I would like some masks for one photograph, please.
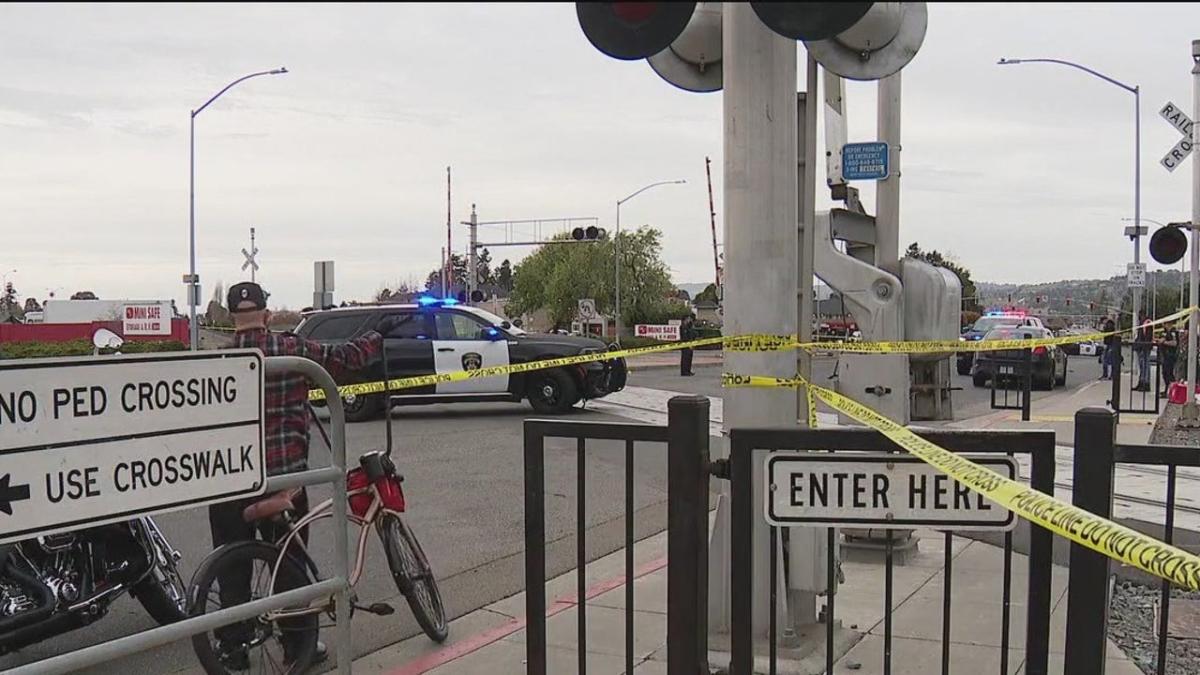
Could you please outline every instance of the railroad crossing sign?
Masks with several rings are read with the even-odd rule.
[[[589,320],[597,317],[597,313],[595,301],[594,299],[585,299],[587,298],[578,300],[578,312],[581,319]]]
[[[245,258],[245,260],[241,267],[242,271],[252,268],[255,272],[259,270],[259,266],[255,259],[255,257],[259,251],[256,247],[251,251],[247,251],[246,247],[241,249],[241,250]]]
[[[767,489],[764,503],[766,520],[777,527],[798,525],[840,527],[860,525],[884,529],[926,526],[967,530],[1008,530],[1016,526],[1014,513],[987,500],[915,456],[877,453],[811,454],[780,454],[768,455],[765,465]],[[1016,462],[1010,456],[970,456],[973,461],[1012,479],[1016,479]]]
[[[1144,288],[1146,285],[1146,263],[1127,263],[1127,287],[1132,288]]]
[[[263,356],[255,350],[10,361],[0,365],[0,516],[0,544],[18,540],[264,493],[265,487],[263,407]]]
[[[1169,152],[1160,160],[1160,164],[1171,173],[1189,156],[1193,149],[1193,122],[1184,112],[1171,102],[1167,102],[1159,112],[1160,116],[1180,132],[1183,136]]]

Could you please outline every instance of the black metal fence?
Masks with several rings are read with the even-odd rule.
[[[576,545],[578,661],[578,675],[587,673],[586,524],[586,458],[589,440],[622,441],[625,445],[624,503],[625,536],[625,672],[633,672],[634,666],[634,498],[634,454],[647,451],[638,444],[666,444],[668,461],[668,672],[672,675],[698,675],[707,662],[707,554],[709,474],[709,401],[706,397],[682,396],[669,400],[667,426],[636,424],[529,420],[524,427],[525,514],[525,568],[527,628],[527,674],[546,675],[546,619],[545,442],[547,438],[576,439]]]
[[[732,539],[731,584],[732,622],[730,675],[754,674],[753,625],[753,575],[752,552],[756,546],[774,546],[778,528],[770,527],[768,541],[753,541],[754,518],[761,518],[762,495],[752,494],[753,473],[762,469],[761,451],[898,452],[895,445],[878,432],[864,429],[841,428],[824,430],[790,429],[735,429],[730,432],[730,460]],[[950,450],[962,453],[1028,455],[1032,462],[1031,487],[1053,495],[1055,483],[1055,437],[1052,431],[918,431],[921,436]],[[1030,528],[1028,590],[1024,605],[1026,609],[1025,665],[1022,672],[1031,675],[1046,675],[1048,671],[1052,584],[1053,534],[1040,528]],[[1013,534],[1008,531],[1004,537],[1004,572],[1002,592],[1001,649],[1000,675],[1008,675],[1011,628]],[[883,674],[889,675],[892,668],[893,542],[889,537],[885,548],[884,639],[881,657]],[[943,590],[942,658],[941,673],[949,673],[951,652],[950,633],[952,606],[952,532],[946,532],[945,584]],[[824,614],[826,634],[826,672],[833,673],[837,591],[827,596]],[[769,671],[775,674],[777,637],[775,592],[769,593]],[[837,530],[827,527],[829,550],[827,562],[828,578],[834,581],[834,546]],[[773,563],[769,568],[771,590],[776,588],[778,569]]]
[[[1033,372],[1032,350],[1022,350],[1020,358],[997,358],[992,361],[993,371],[990,380],[990,407],[994,409],[1020,410],[1022,421],[1030,421]]]
[[[1103,408],[1087,408],[1076,412],[1075,429],[1073,504],[1104,518],[1111,518],[1115,470],[1118,464],[1166,468],[1164,525],[1163,540],[1168,544],[1174,542],[1178,467],[1200,467],[1200,453],[1195,448],[1157,445],[1129,445],[1116,442],[1117,415],[1111,410]],[[1109,558],[1077,544],[1071,544],[1065,662],[1065,675],[1104,675],[1109,614],[1111,565]],[[1170,584],[1163,580],[1158,614],[1156,675],[1164,675],[1167,671],[1168,626],[1171,600]]]
[[[1132,360],[1129,381],[1125,383],[1122,371],[1124,359],[1124,343],[1116,335],[1114,344],[1107,348],[1112,349],[1112,394],[1109,403],[1118,414],[1123,413],[1148,413],[1159,414],[1161,404],[1160,373],[1162,366],[1160,354],[1158,358],[1152,358],[1153,342],[1130,342]]]

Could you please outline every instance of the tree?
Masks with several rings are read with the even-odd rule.
[[[461,290],[466,289],[467,275],[467,262],[465,258],[457,254],[452,254],[451,261],[452,278],[449,289],[442,289],[442,268],[438,267],[432,270],[426,278],[425,289],[432,294],[441,297],[450,296],[456,289]]]
[[[420,290],[417,285],[412,279],[398,281],[392,289],[387,286],[383,286],[376,294],[374,298],[374,302],[400,302],[411,301],[412,296],[418,294]]]
[[[544,309],[556,323],[568,323],[576,316],[578,299],[594,298],[599,312],[610,315],[615,309],[614,276],[616,242],[610,239],[586,244],[547,244],[517,265],[513,273],[513,292],[508,307],[509,314],[516,315]],[[661,256],[661,231],[644,227],[634,232],[627,231],[620,234],[622,317],[625,325],[660,320],[671,312],[667,298],[672,289],[668,268]],[[558,239],[566,239],[570,235],[563,233]]]
[[[12,282],[5,282],[3,290],[0,294],[0,304],[7,308],[17,306],[17,292]]]
[[[487,248],[483,248],[479,252],[476,259],[477,281],[478,285],[490,284],[494,283],[493,275],[491,269],[492,256]]]
[[[93,292],[89,291],[78,291],[71,296],[70,300],[97,300],[98,298]]]
[[[24,310],[26,313],[33,312],[38,312],[43,310],[42,306],[38,302],[35,298],[31,297],[26,299],[24,306]]]
[[[970,271],[942,254],[938,250],[923,251],[917,242],[912,242],[906,251],[905,256],[924,261],[930,264],[950,270],[957,276],[961,284],[962,300],[962,310],[980,312],[982,308],[978,296],[978,292],[974,283],[971,279]]]
[[[513,289],[513,269],[509,260],[505,259],[497,269],[494,276],[494,282],[498,287],[502,289],[507,293],[511,293]]]
[[[717,285],[710,283],[701,292],[697,294],[693,300],[696,303],[707,301],[715,303],[719,302],[717,290]]]

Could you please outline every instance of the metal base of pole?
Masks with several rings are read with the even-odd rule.
[[[1184,404],[1180,417],[1177,424],[1178,428],[1200,428],[1200,406],[1193,400]]]

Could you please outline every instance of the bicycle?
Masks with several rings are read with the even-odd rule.
[[[360,457],[359,466],[347,472],[348,520],[360,528],[349,585],[353,588],[363,575],[367,535],[372,527],[378,532],[394,582],[410,607],[420,627],[430,639],[441,644],[448,635],[448,623],[437,583],[423,550],[402,516],[406,507],[400,476],[391,458],[392,437],[390,414],[387,421],[387,451],[370,451]],[[250,576],[250,597],[234,599],[233,605],[309,585],[320,575],[305,547],[304,530],[315,521],[332,516],[333,498],[323,501],[298,520],[293,517],[299,488],[275,493],[246,506],[242,517],[248,522],[286,527],[286,532],[272,541],[257,539],[226,544],[212,552],[198,567],[189,589],[189,615],[197,616],[223,607],[218,579],[240,571]],[[321,613],[334,617],[334,599],[332,595],[308,606],[271,611],[243,623],[192,636],[193,649],[207,673],[218,675],[250,669],[250,651],[263,646],[263,672],[302,673],[315,661]],[[395,610],[384,602],[362,607],[352,600],[351,607],[382,616],[392,614]],[[257,589],[260,564],[269,582],[265,589]],[[277,644],[282,650],[282,658],[273,658],[268,648]],[[328,445],[329,439],[318,419],[317,426]]]

